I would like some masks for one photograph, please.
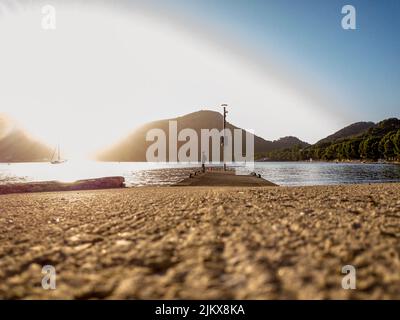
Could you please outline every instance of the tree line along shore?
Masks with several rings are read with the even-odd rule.
[[[306,147],[296,146],[289,148],[278,150],[274,150],[266,153],[256,154],[256,159],[264,159],[278,161],[306,161],[310,160],[333,161],[373,161],[384,160],[387,162],[400,163],[400,120],[395,118],[382,121],[360,134],[350,136],[326,141],[322,140],[313,145]]]

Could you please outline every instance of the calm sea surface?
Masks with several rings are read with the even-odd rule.
[[[0,184],[20,182],[41,181],[57,180],[66,182],[75,180],[108,176],[124,176],[128,186],[156,185],[167,185],[179,181],[188,175],[198,165],[176,164],[132,163],[121,163],[77,162],[71,161],[63,164],[55,165],[43,163],[0,164]],[[256,163],[254,170],[250,167],[236,166],[238,173],[246,173],[253,170],[259,173],[266,179],[280,185],[296,186],[311,185],[320,185],[354,183],[400,182],[400,165],[388,164],[327,163],[315,162],[311,163],[301,162],[267,162],[263,163]]]

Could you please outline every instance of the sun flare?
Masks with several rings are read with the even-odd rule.
[[[327,130],[327,120],[319,121],[326,112],[313,97],[302,94],[287,84],[278,81],[270,74],[249,68],[246,61],[205,41],[187,31],[166,23],[138,10],[126,13],[99,6],[95,9],[77,5],[57,4],[56,30],[43,30],[41,26],[42,13],[39,6],[26,7],[8,15],[3,15],[0,20],[0,38],[2,42],[0,84],[2,91],[0,102],[3,111],[18,120],[22,126],[39,139],[53,146],[61,144],[64,153],[70,158],[83,158],[114,142],[144,122],[181,115],[203,107],[213,108],[223,101],[227,101],[238,110],[232,120],[271,139],[278,138],[283,130],[279,123],[286,123],[288,135],[293,131],[299,120],[305,118],[315,124],[311,127],[303,126],[301,137],[309,140]],[[259,115],[256,123],[253,116],[256,111]],[[331,117],[330,123],[338,120]],[[289,111],[292,118],[286,118]]]

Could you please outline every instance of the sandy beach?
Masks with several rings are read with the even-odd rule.
[[[87,299],[91,298],[188,299],[355,299],[400,299],[400,184],[376,184],[314,187],[212,187],[151,187],[111,190],[0,195],[0,298],[10,299],[47,298]],[[357,290],[342,290],[342,267],[349,264],[354,265],[357,271]],[[57,273],[57,286],[55,290],[43,290],[41,267],[48,264],[53,265]]]

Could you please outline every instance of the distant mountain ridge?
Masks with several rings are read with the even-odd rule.
[[[328,142],[332,142],[336,140],[353,137],[361,134],[366,132],[369,129],[376,125],[375,124],[374,122],[356,122],[339,130],[331,135],[330,135],[323,139],[319,140],[316,144],[320,144]]]
[[[292,136],[286,136],[274,141],[273,140],[274,148],[272,149],[277,150],[289,148],[294,146],[305,147],[310,146],[310,144],[299,139],[299,138]]]
[[[29,162],[42,161],[49,158],[51,155],[51,150],[46,145],[31,138],[28,133],[17,127],[13,121],[4,115],[0,115],[0,162]]]
[[[376,124],[370,122],[358,122],[348,126],[306,148],[290,148],[283,150],[269,152],[266,156],[271,160],[280,161],[293,161],[314,159],[315,160],[345,161],[350,160],[375,161],[379,160],[394,161],[400,161],[400,120],[396,118],[388,118]]]
[[[173,120],[177,121],[178,132],[183,129],[188,128],[195,130],[199,137],[201,136],[201,129],[215,129],[222,130],[222,125],[223,119],[222,115],[218,112],[207,110],[202,110],[179,117],[171,119],[167,119],[151,122],[140,127],[135,130],[127,137],[98,154],[98,160],[105,161],[146,161],[146,150],[153,142],[146,142],[146,134],[149,130],[157,128],[163,130],[167,135],[168,142],[168,128],[169,121]],[[274,141],[268,141],[254,134],[254,145],[255,153],[266,152],[293,146],[297,144],[304,146],[310,145],[294,137],[287,137]],[[227,122],[227,128],[231,130],[238,129],[238,127]],[[182,145],[186,142],[178,142],[178,150]],[[199,158],[201,153],[199,149]],[[243,151],[245,149],[243,144]]]
[[[400,120],[396,118],[390,118],[375,124],[371,122],[357,122],[343,128],[312,145],[292,136],[284,137],[274,141],[268,141],[256,135],[254,137],[254,151],[258,158],[266,157],[272,160],[301,160],[318,159],[322,160],[347,159],[400,159]],[[187,128],[197,131],[199,138],[201,129],[222,129],[222,115],[216,111],[202,110],[176,118],[154,121],[140,126],[129,135],[117,143],[98,153],[98,160],[123,162],[124,161],[146,161],[146,150],[153,142],[146,141],[146,134],[149,130],[157,128],[166,132],[168,142],[169,120],[177,120],[178,131]],[[0,113],[0,162],[25,162],[48,161],[53,151],[43,143],[32,138],[27,132],[15,125],[11,119]],[[232,130],[240,128],[227,122],[227,128]],[[178,142],[178,149],[187,142]],[[245,137],[242,143],[242,150],[245,150]]]

